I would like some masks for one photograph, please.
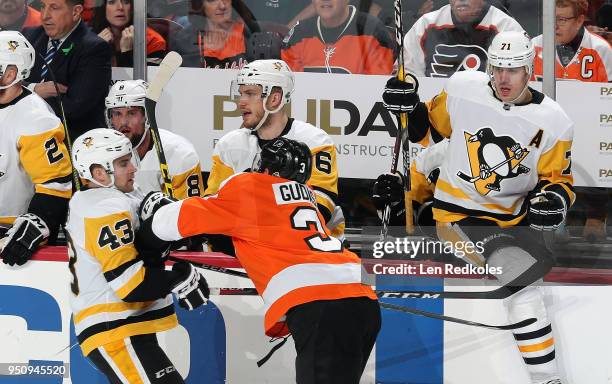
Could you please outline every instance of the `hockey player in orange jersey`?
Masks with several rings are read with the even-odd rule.
[[[312,384],[358,383],[380,328],[380,309],[374,293],[370,287],[361,283],[361,263],[357,256],[343,247],[339,240],[331,236],[317,208],[314,192],[305,185],[311,173],[312,154],[305,144],[285,138],[278,138],[265,145],[252,168],[255,172],[237,174],[228,178],[216,194],[203,198],[196,197],[177,202],[159,201],[155,215],[144,221],[141,234],[149,234],[151,247],[160,240],[171,241],[203,233],[227,234],[232,237],[238,258],[254,283],[266,306],[264,325],[265,333],[272,337],[286,336],[288,331],[293,335],[297,351],[296,370],[297,383]],[[151,195],[143,201],[144,206],[155,196]]]

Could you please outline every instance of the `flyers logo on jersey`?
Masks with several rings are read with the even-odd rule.
[[[467,172],[458,171],[457,176],[466,182],[473,183],[477,191],[482,195],[486,195],[492,191],[501,192],[501,181],[509,178],[513,178],[530,172],[530,168],[520,163],[528,156],[529,150],[509,136],[496,136],[490,127],[483,127],[473,134],[468,132],[464,132],[471,171]]]
[[[432,58],[430,77],[449,77],[458,71],[465,70],[475,70],[484,71],[487,60],[487,53],[483,48],[477,45],[454,45],[438,44],[435,48],[435,52]]]

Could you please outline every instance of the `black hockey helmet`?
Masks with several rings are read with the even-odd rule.
[[[262,149],[252,168],[254,172],[263,173],[267,170],[269,174],[304,184],[308,181],[311,175],[312,165],[312,156],[309,147],[304,143],[281,137],[279,137],[266,144]]]

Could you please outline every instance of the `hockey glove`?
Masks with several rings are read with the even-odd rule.
[[[541,231],[553,231],[559,228],[565,219],[567,209],[564,199],[555,192],[547,191],[541,191],[531,196],[528,214],[528,218],[531,228]]]
[[[156,211],[163,206],[164,206],[176,201],[169,197],[158,191],[151,191],[145,196],[140,205],[139,212],[140,219],[144,221],[153,216]]]
[[[414,79],[415,83],[401,81],[396,78],[398,77],[392,77],[387,81],[383,95],[383,106],[390,112],[397,114],[404,112],[410,113],[414,111],[420,101],[417,91],[418,89],[418,82]]]
[[[12,265],[23,265],[29,260],[42,242],[49,237],[50,233],[49,229],[44,221],[36,215],[31,213],[27,213],[18,217],[13,224],[3,241],[5,245],[1,251],[0,256],[5,264]]]
[[[373,186],[372,198],[377,210],[381,210],[385,208],[385,205],[395,206],[396,205],[404,200],[404,196],[403,177],[398,173],[393,174],[391,173],[384,173],[378,177]]]
[[[206,305],[210,294],[209,288],[205,278],[190,264],[186,262],[178,262],[173,265],[172,270],[173,272],[177,272],[180,276],[173,288],[172,291],[176,297],[180,306],[188,310],[192,310],[202,305]]]

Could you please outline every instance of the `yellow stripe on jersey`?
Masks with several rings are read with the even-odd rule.
[[[127,296],[139,285],[144,281],[145,273],[145,269],[142,265],[135,274],[124,284],[118,289],[116,291],[117,296],[121,299],[123,299]]]
[[[570,200],[570,206],[575,200],[575,194],[570,187],[573,183],[573,177],[571,171],[571,151],[572,141],[559,141],[549,150],[542,154],[538,162],[538,171],[539,179],[548,181],[553,184],[557,184],[561,186],[566,193]],[[548,184],[544,189],[551,188]]]
[[[86,339],[80,344],[84,355],[87,356],[93,350],[110,342],[137,335],[160,332],[176,327],[179,324],[175,313],[163,318],[147,321],[128,324],[103,332],[98,333]]]
[[[464,258],[471,264],[477,266],[484,266],[486,263],[484,256],[475,250],[471,251],[465,247],[465,244],[471,242],[470,238],[458,226],[447,223],[436,222],[436,230],[438,238],[442,241],[452,243],[454,248],[463,250],[465,254]]]
[[[174,197],[177,199],[182,200],[188,197],[196,196],[203,197],[204,191],[200,165],[199,162],[196,166],[181,174],[172,176],[172,185],[174,193]]]
[[[464,191],[459,188],[454,187],[447,182],[441,178],[440,177],[436,183],[436,184],[435,188],[439,189],[444,192],[453,196],[459,199],[470,200],[470,198]]]
[[[444,137],[450,137],[452,131],[449,114],[447,110],[447,99],[448,95],[445,90],[429,101],[425,102],[428,112],[429,120],[432,126],[438,133]]]
[[[75,325],[86,318],[100,313],[109,312],[121,312],[129,310],[141,310],[149,306],[155,302],[153,301],[146,302],[121,302],[98,304],[81,311],[74,315],[73,320]]]
[[[474,217],[495,222],[501,227],[508,227],[517,225],[525,217],[526,213],[521,214],[510,220],[506,221],[500,219],[495,217],[484,215],[479,215],[475,213],[467,214],[452,212],[442,209],[433,207],[432,211],[434,220],[437,222],[451,223],[456,222],[468,217]]]
[[[124,340],[119,340],[114,342],[106,344],[102,347],[111,360],[112,360],[121,373],[124,378],[127,379],[130,384],[144,384],[140,374],[128,350]]]
[[[60,124],[57,128],[39,134],[20,137],[17,145],[19,152],[20,161],[30,178],[34,184],[43,184],[48,181],[68,176],[72,173],[72,168],[68,151],[63,142],[64,138],[64,126]]]
[[[234,174],[234,170],[230,167],[225,165],[218,155],[212,156],[212,162],[211,171],[208,179],[206,192],[205,190],[204,195],[211,195],[217,193],[219,189],[221,183],[229,177]]]
[[[50,195],[69,199],[72,195],[72,188],[71,188],[67,190],[58,190],[47,188],[40,184],[35,185],[35,192]]]
[[[308,184],[328,192],[334,196],[337,196],[338,192],[338,177],[336,155],[336,151],[334,145],[323,146],[310,149],[313,156],[312,174]],[[334,207],[331,207],[330,212],[333,212]]]
[[[0,217],[0,225],[3,225],[10,226],[13,224],[17,217],[15,216],[11,216],[7,217]]]
[[[137,251],[133,243],[134,237],[131,222],[131,215],[126,211],[96,218],[84,218],[85,236],[85,248],[89,254],[95,257],[101,264],[103,273],[111,271],[127,262],[134,260],[137,256]]]
[[[421,204],[433,197],[433,194],[435,185],[431,184],[427,179],[425,175],[419,172],[416,168],[416,162],[412,162],[410,170],[410,191],[408,192],[409,200],[411,201],[415,201]]]

